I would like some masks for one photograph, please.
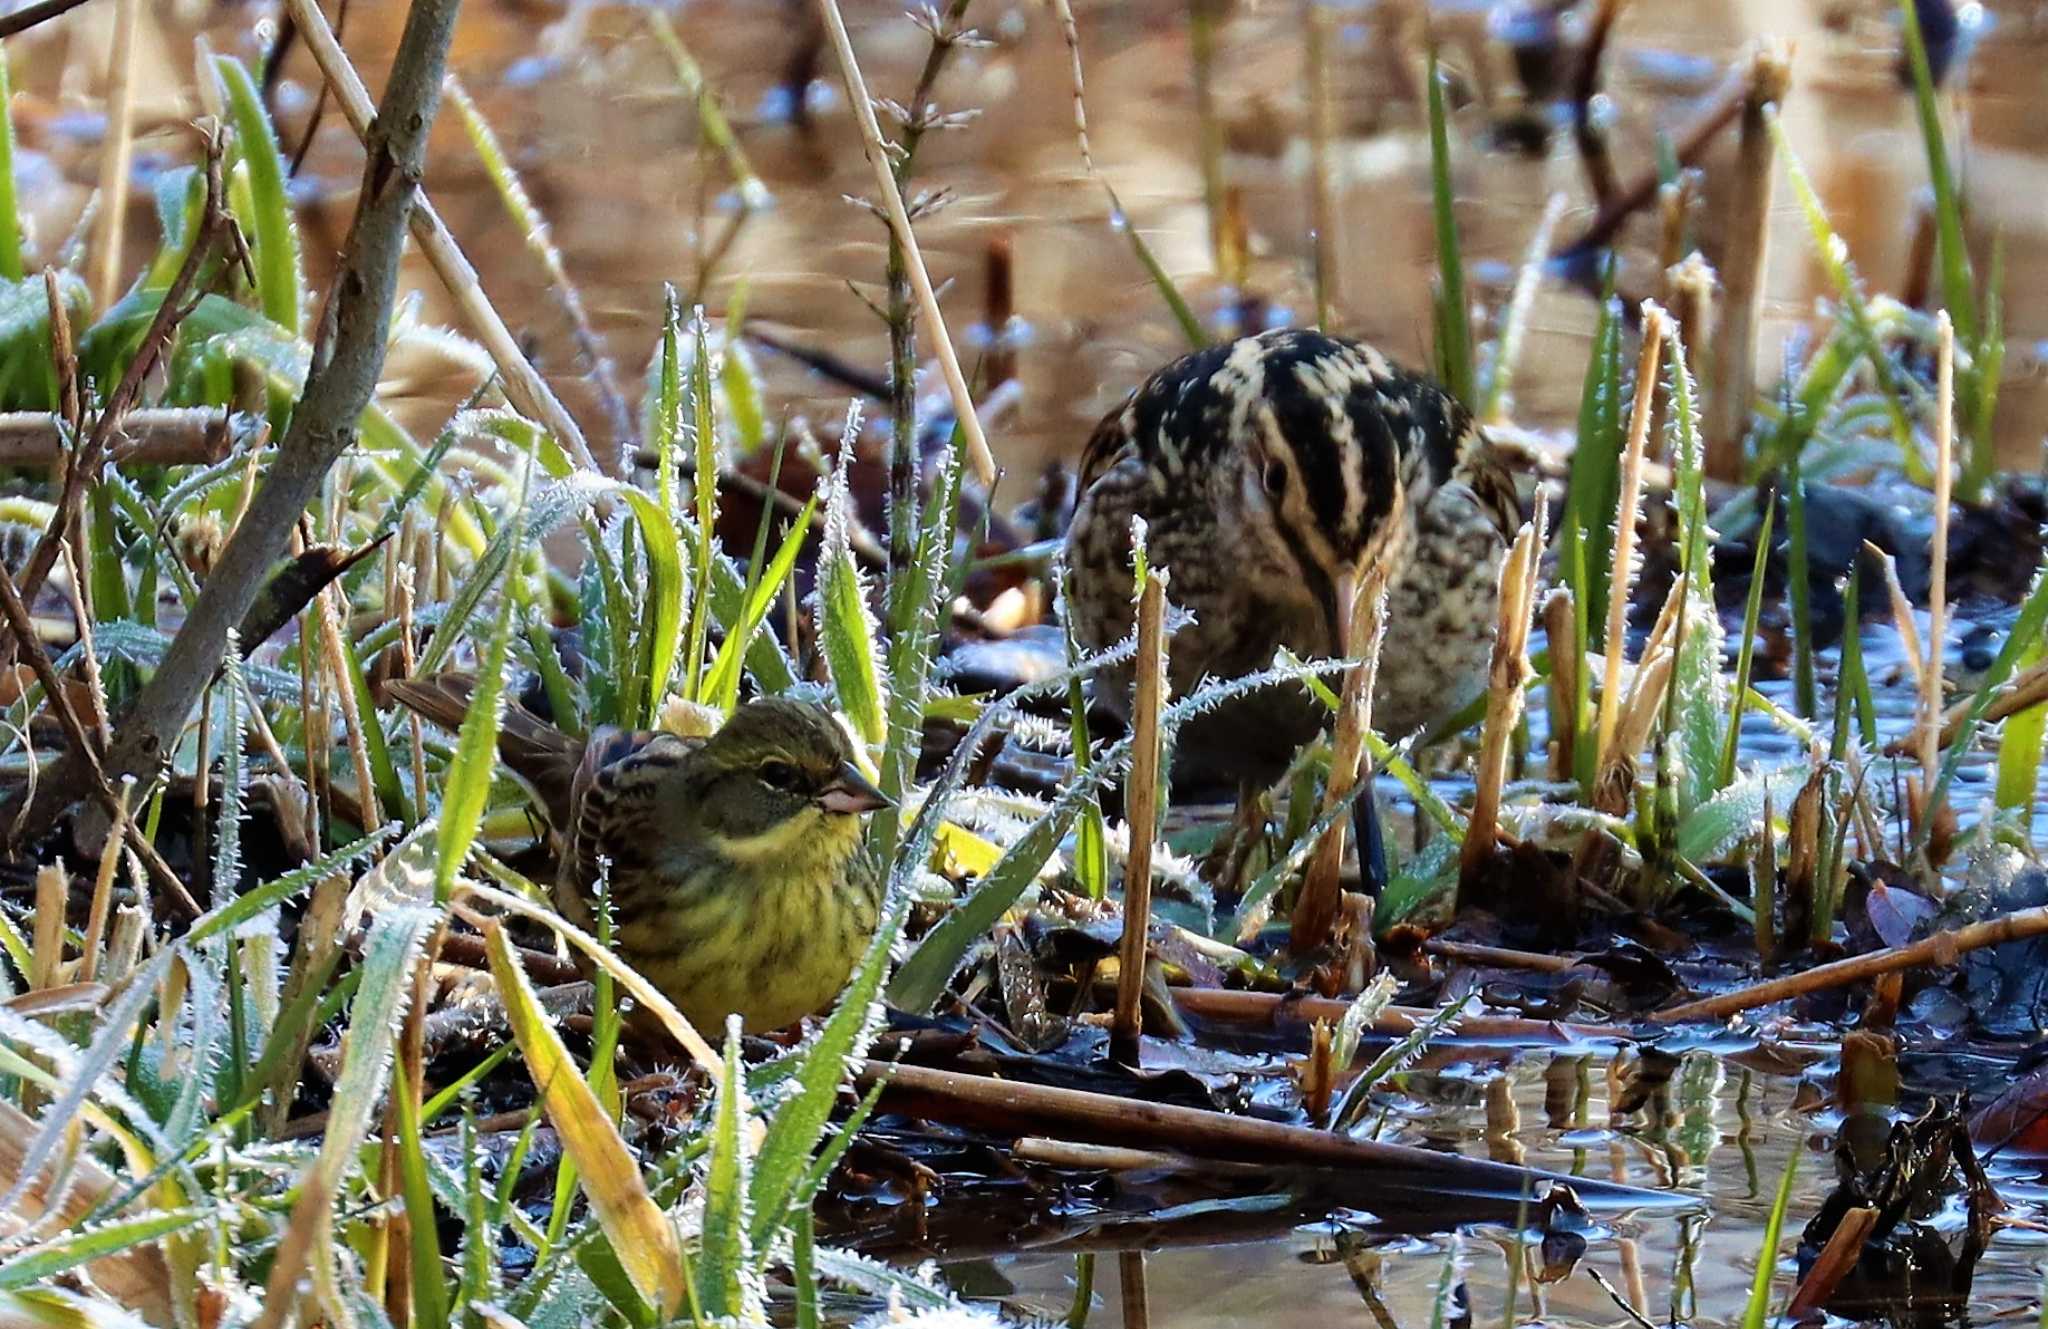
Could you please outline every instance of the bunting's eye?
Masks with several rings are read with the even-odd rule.
[[[794,767],[787,762],[779,760],[771,760],[762,764],[759,770],[759,779],[772,788],[787,790],[793,789],[798,780],[798,773]]]
[[[1284,495],[1287,484],[1287,470],[1282,462],[1275,460],[1268,463],[1264,469],[1262,478],[1264,489],[1269,496],[1277,500]]]

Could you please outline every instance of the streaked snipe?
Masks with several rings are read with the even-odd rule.
[[[1150,559],[1171,569],[1169,597],[1196,617],[1170,643],[1170,679],[1175,695],[1187,695],[1202,679],[1239,676],[1268,667],[1281,646],[1306,657],[1347,654],[1350,594],[1369,565],[1384,560],[1391,578],[1373,711],[1375,729],[1400,736],[1453,714],[1483,691],[1496,616],[1499,565],[1521,517],[1513,483],[1469,413],[1435,382],[1398,367],[1370,345],[1313,331],[1273,331],[1195,352],[1161,368],[1100,422],[1083,455],[1080,498],[1067,539],[1067,607],[1078,643],[1089,650],[1111,646],[1132,631],[1131,518],[1144,518]],[[1175,756],[1201,771],[1252,786],[1270,784],[1325,723],[1328,716],[1298,685],[1265,689],[1192,721],[1181,729]],[[1129,672],[1102,678],[1097,695],[1111,705],[1129,703]]]

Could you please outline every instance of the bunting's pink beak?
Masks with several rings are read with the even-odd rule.
[[[890,801],[884,793],[865,777],[851,761],[843,764],[838,777],[819,794],[817,801],[819,806],[828,813],[843,814],[855,814],[871,811],[889,805]]]

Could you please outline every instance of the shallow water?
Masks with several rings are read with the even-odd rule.
[[[840,196],[869,188],[835,76],[808,85],[817,128],[795,126],[784,76],[802,49],[808,4],[701,0],[673,13],[774,201],[741,222],[719,160],[704,151],[641,6],[471,0],[454,62],[521,170],[630,394],[655,336],[663,281],[723,311],[744,281],[750,320],[873,371],[885,361],[886,339],[847,282],[872,296],[882,268],[881,230]],[[927,139],[917,178],[954,196],[919,232],[964,344],[977,346],[990,242],[1013,244],[1022,403],[992,431],[1002,462],[1021,478],[1048,460],[1071,461],[1098,415],[1180,343],[1073,144],[1065,50],[1046,6],[980,2],[973,10],[997,44],[963,54],[938,85],[942,106],[983,108],[977,123]],[[1587,1062],[1582,1117],[1547,1117],[1545,1077],[1559,1054],[1538,1050],[1494,1066],[1412,1076],[1423,1109],[1395,1123],[1390,1136],[1700,1195],[1704,1216],[1623,1218],[1596,1236],[1584,1263],[1639,1298],[1650,1321],[1739,1322],[1776,1179],[1800,1155],[1791,1221],[1803,1224],[1827,1188],[1829,1120],[1792,1107],[1799,1083],[1730,1069],[1704,1051],[1688,1058],[1673,1124],[1609,1129],[1605,1066]],[[1906,263],[1909,200],[1924,178],[1910,104],[1891,79],[1892,31],[1884,4],[1635,0],[1618,29],[1608,78],[1623,176],[1650,160],[1653,132],[1680,124],[1754,35],[1777,32],[1801,43],[1785,124],[1872,285],[1897,288]],[[1431,257],[1427,151],[1405,46],[1389,37],[1412,4],[1332,3],[1335,322],[1415,364],[1427,359]],[[2000,399],[2000,454],[2013,466],[2038,467],[2048,408],[2042,349],[2048,328],[2048,99],[2039,96],[2048,20],[2031,0],[2001,0],[1964,68],[1976,230],[2004,234],[2009,351]],[[1212,274],[1185,6],[1170,0],[1079,5],[1095,155],[1163,263],[1207,315],[1234,303]],[[1241,191],[1255,288],[1275,319],[1312,317],[1303,56],[1296,5],[1244,5],[1219,36],[1216,85],[1225,185]],[[1592,215],[1567,134],[1536,160],[1477,146],[1513,84],[1480,3],[1435,5],[1440,38],[1477,98],[1456,116],[1460,222],[1478,304],[1497,309],[1546,194],[1565,191],[1564,236]],[[1275,1239],[1155,1251],[1144,1258],[1150,1324],[1365,1324],[1374,1317],[1323,1226]],[[73,227],[91,189],[99,132],[75,96],[90,91],[112,6],[90,6],[11,47],[37,234],[47,252]],[[563,312],[457,131],[439,130],[427,184],[497,302],[602,449],[608,434]],[[139,175],[189,150],[189,44],[196,30],[254,62],[263,46],[255,5],[144,7]],[[1582,294],[1553,283],[1538,297],[1513,395],[1519,424],[1556,428],[1574,414],[1594,308]],[[1766,376],[1825,288],[1781,182],[1760,346]],[[346,229],[360,159],[331,110],[301,185],[314,279]],[[1427,1325],[1449,1237],[1394,1237],[1358,1258],[1393,1324]],[[1045,1316],[1064,1316],[1072,1296],[1073,1255],[1026,1252],[954,1267],[960,1285]],[[925,44],[892,0],[846,4],[872,87],[906,96]],[[2042,1237],[2007,1229],[1983,1261],[1967,1318],[1985,1324],[2037,1297]],[[1554,1288],[1517,1293],[1517,1318],[1605,1327],[1626,1318],[1583,1271]],[[415,427],[430,429],[471,384],[465,371],[417,358],[396,367],[394,395]],[[845,390],[764,352],[770,404],[829,422],[843,411]],[[1501,1321],[1508,1280],[1497,1228],[1462,1237],[1474,1320]],[[348,44],[377,86],[404,7],[393,0],[352,0]],[[1090,1325],[1123,1325],[1117,1257],[1102,1255]],[[1653,219],[1629,229],[1624,283],[1649,294]],[[1744,725],[1752,760],[1790,760],[1798,748],[1759,716]],[[2003,1189],[2020,1213],[2038,1218],[2048,1181],[2016,1164]],[[1505,1137],[1486,1136],[1488,1086],[1501,1077],[1516,1112]],[[282,97],[294,141],[311,96],[301,55]],[[1910,693],[1883,686],[1879,704],[1887,738],[1911,721]],[[1871,628],[1867,653],[1875,679],[1901,658],[1889,628]],[[1967,814],[1982,797],[1983,763],[1967,764],[1955,800]],[[131,255],[156,242],[145,199],[130,218]],[[1712,193],[1698,229],[1711,255],[1720,243]],[[453,318],[445,300],[419,271],[430,318]],[[731,227],[731,246],[708,276],[704,259]],[[1788,702],[1790,682],[1764,679],[1765,693]]]

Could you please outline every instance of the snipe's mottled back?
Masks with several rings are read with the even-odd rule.
[[[1312,331],[1274,331],[1192,353],[1159,370],[1098,425],[1081,463],[1082,492],[1068,536],[1067,610],[1080,645],[1097,650],[1123,639],[1132,629],[1131,522],[1144,518],[1151,561],[1171,569],[1169,597],[1197,619],[1171,639],[1171,683],[1177,696],[1191,692],[1202,678],[1235,677],[1268,667],[1280,646],[1309,657],[1343,653],[1349,592],[1370,564],[1385,562],[1391,577],[1373,717],[1380,731],[1400,735],[1451,714],[1483,690],[1496,615],[1498,568],[1521,513],[1511,480],[1469,414],[1437,384],[1397,367],[1370,345]],[[1177,751],[1201,769],[1254,782],[1271,781],[1326,719],[1302,688],[1265,689],[1183,727]],[[1128,699],[1128,673],[1104,678],[1100,695],[1114,706]]]

